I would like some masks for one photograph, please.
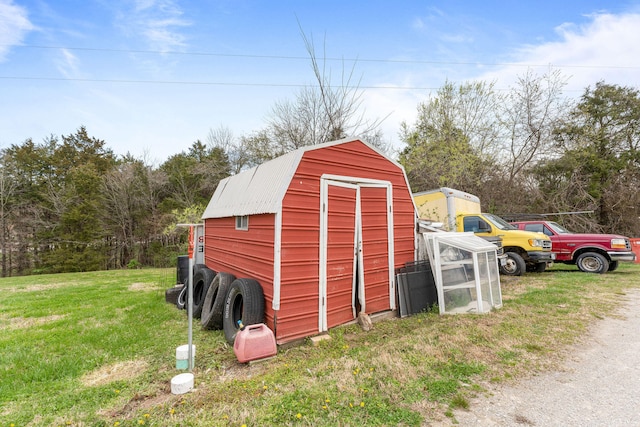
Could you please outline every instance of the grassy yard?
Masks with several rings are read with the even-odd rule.
[[[164,302],[164,290],[172,286],[176,276],[173,269],[137,270],[48,275],[0,279],[0,426],[261,426],[265,425],[320,426],[350,425],[385,426],[400,425],[415,426],[435,420],[454,420],[451,408],[466,408],[471,398],[482,393],[488,383],[519,380],[532,373],[553,368],[592,323],[613,314],[627,288],[640,287],[640,264],[623,264],[618,271],[603,275],[585,274],[563,265],[541,274],[532,273],[518,278],[502,277],[503,308],[486,315],[441,316],[431,313],[375,323],[372,331],[364,332],[357,325],[337,328],[329,332],[332,338],[315,347],[307,342],[279,349],[276,358],[249,365],[238,364],[221,331],[204,331],[194,321],[194,342],[196,346],[195,391],[178,397],[170,393],[170,379],[181,371],[175,369],[175,347],[187,342],[186,313]]]

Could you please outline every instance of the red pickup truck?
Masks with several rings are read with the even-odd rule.
[[[620,235],[604,234],[594,234],[572,233],[555,222],[542,220],[534,221],[519,221],[510,223],[522,230],[542,232],[551,238],[553,251],[557,254],[555,262],[577,265],[582,272],[603,273],[616,270],[620,261],[635,261],[635,256],[629,238]]]

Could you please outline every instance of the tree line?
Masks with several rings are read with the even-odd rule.
[[[402,124],[402,139],[406,145],[399,155],[414,192],[445,186],[460,189],[479,196],[484,210],[513,218],[535,213],[560,222],[574,232],[609,232],[640,238],[640,94],[637,89],[599,82],[592,87],[587,87],[578,99],[570,99],[561,94],[566,81],[558,71],[538,76],[528,71],[506,92],[495,91],[493,83],[477,82],[460,84],[446,83],[433,97],[418,106],[418,116],[414,124]]]
[[[221,179],[300,147],[357,135],[399,160],[405,168],[413,192],[448,186],[480,196],[484,210],[501,214],[552,213],[574,231],[614,232],[640,237],[640,95],[636,89],[599,82],[585,89],[580,99],[572,100],[561,95],[566,81],[557,71],[540,76],[527,71],[509,91],[498,91],[492,82],[447,83],[418,107],[416,122],[402,124],[400,136],[403,146],[395,153],[385,142],[377,120],[367,121],[361,109],[362,91],[351,84],[352,74],[337,84],[330,81],[312,55],[312,65],[317,84],[300,90],[293,100],[276,104],[264,129],[237,138],[225,127],[211,131],[204,142],[196,140],[187,151],[175,154],[159,165],[151,165],[146,159],[114,154],[104,141],[90,135],[83,125],[74,134],[58,137],[53,135],[38,143],[28,139],[0,150],[0,245],[3,276],[148,266],[174,266],[178,255],[186,252],[186,231],[176,228],[177,223],[197,222]],[[563,215],[576,210],[587,214]]]

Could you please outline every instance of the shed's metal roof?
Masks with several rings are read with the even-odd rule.
[[[360,141],[378,152],[380,151],[358,138],[349,138],[300,148],[250,169],[226,178],[219,183],[207,207],[202,215],[202,219],[270,213],[275,213],[279,211],[285,194],[291,180],[305,152],[355,141]]]
[[[203,214],[202,219],[245,215],[249,215],[278,212],[284,194],[302,156],[302,151],[296,150],[238,174],[226,178],[219,183],[208,205]]]

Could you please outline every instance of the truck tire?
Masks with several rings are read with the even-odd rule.
[[[214,271],[206,267],[202,267],[194,274],[193,283],[193,312],[192,314],[194,318],[200,318],[205,297],[210,285],[214,279],[216,275]]]
[[[169,288],[165,290],[165,301],[172,304],[177,306],[178,298],[182,291],[184,287],[184,285],[180,284],[173,287]]]
[[[523,258],[518,253],[514,252],[506,252],[506,257],[505,264],[500,267],[500,271],[503,275],[514,276],[521,276],[526,270],[526,264]]]
[[[547,267],[547,263],[545,262],[540,262],[534,264],[531,269],[532,272],[541,273],[545,271]]]
[[[183,274],[183,276],[181,279],[183,284],[187,287],[189,281],[189,277],[188,270],[189,272],[188,263],[184,271],[177,273],[179,274]],[[200,270],[204,268],[209,268],[204,264],[196,264],[193,266],[193,270],[192,277],[195,277],[196,273]],[[188,256],[187,258],[187,264],[188,262]]]
[[[215,277],[210,285],[203,303],[201,318],[201,323],[204,329],[213,330],[221,330],[223,327],[223,316],[226,297],[231,284],[235,280],[235,276],[231,274],[223,272],[219,272]]]
[[[257,281],[252,279],[241,278],[233,281],[226,296],[223,319],[223,328],[226,339],[228,343],[233,345],[236,335],[239,330],[238,322],[240,321],[246,326],[264,322],[264,294],[261,286]]]
[[[193,271],[193,275],[195,278],[196,273],[200,270],[204,268],[204,269],[209,268],[204,264],[194,264]]]
[[[575,263],[582,272],[603,274],[609,270],[609,262],[606,257],[596,252],[586,252],[579,255]]]

